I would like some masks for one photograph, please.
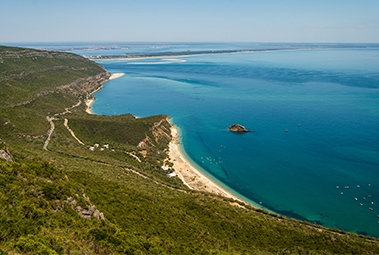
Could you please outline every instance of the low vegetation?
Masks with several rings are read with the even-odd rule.
[[[2,104],[0,108],[0,149],[9,151],[13,158],[13,163],[0,158],[0,254],[268,254],[354,254],[379,254],[378,239],[332,229],[268,213],[217,195],[190,190],[177,178],[169,178],[166,171],[161,168],[167,159],[168,144],[171,139],[169,117],[162,115],[138,119],[129,114],[117,116],[99,116],[86,114],[84,100],[110,76],[101,66],[77,55],[0,46],[0,97]],[[55,128],[45,151],[43,148],[51,127],[46,116],[52,117]],[[104,218],[95,216],[95,210],[102,214]],[[76,140],[68,129],[76,135]]]

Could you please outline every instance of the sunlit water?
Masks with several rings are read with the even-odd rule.
[[[141,117],[166,113],[181,130],[183,147],[193,163],[232,190],[250,201],[280,214],[314,222],[327,226],[379,237],[379,50],[341,50],[300,50],[195,56],[179,58],[156,58],[152,59],[97,61],[111,73],[124,72],[125,76],[108,82],[103,89],[95,94],[96,100],[93,106],[94,113],[110,115],[128,113]],[[235,123],[243,125],[252,133],[236,134],[228,131],[228,127]]]

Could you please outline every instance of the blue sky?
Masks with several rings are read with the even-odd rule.
[[[260,0],[162,0],[48,0],[0,0],[0,42],[73,42],[77,41],[122,42],[236,42],[356,42],[379,43],[379,0]]]

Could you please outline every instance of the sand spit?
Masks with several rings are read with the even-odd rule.
[[[109,79],[110,80],[118,78],[123,76],[125,74],[123,73],[115,73],[111,74],[111,75]]]

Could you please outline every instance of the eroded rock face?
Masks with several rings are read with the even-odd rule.
[[[230,126],[229,129],[230,131],[240,133],[247,132],[251,132],[251,131],[246,129],[244,126],[238,124],[234,124]]]
[[[12,162],[13,160],[13,159],[9,152],[5,149],[1,149],[0,152],[0,158],[2,158],[8,161]]]
[[[71,204],[71,208],[77,211],[81,217],[88,219],[91,219],[91,215],[92,216],[97,219],[101,220],[105,220],[104,214],[97,209],[96,209],[95,205],[91,204],[88,205],[88,209],[85,209],[80,206],[76,206],[77,203],[76,200],[71,197],[70,197],[64,202]],[[89,198],[84,195],[86,194],[83,194],[87,201],[89,201]]]

